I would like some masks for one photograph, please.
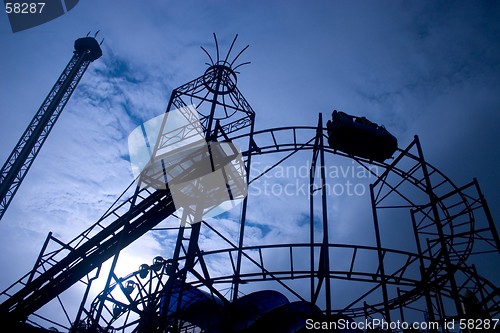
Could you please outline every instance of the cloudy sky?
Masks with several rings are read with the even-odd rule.
[[[75,39],[100,29],[98,39],[104,38],[103,57],[92,64],[71,99],[0,224],[0,264],[6,268],[0,276],[1,290],[28,271],[35,260],[47,233],[51,231],[62,240],[68,241],[97,219],[133,179],[128,160],[127,137],[136,126],[164,112],[172,89],[202,74],[208,60],[200,46],[214,52],[212,33],[216,32],[221,48],[227,48],[238,33],[237,49],[250,45],[240,60],[253,62],[241,68],[238,87],[256,111],[256,129],[293,125],[316,125],[319,111],[327,117],[334,108],[384,124],[398,139],[400,147],[406,147],[416,133],[420,136],[426,159],[460,186],[477,176],[495,218],[500,218],[500,180],[498,176],[500,113],[500,4],[492,1],[391,1],[369,2],[347,1],[153,1],[146,5],[139,1],[81,1],[67,14],[43,25],[18,33],[12,33],[6,15],[0,15],[0,91],[2,103],[0,129],[0,159],[3,163],[71,56]],[[286,209],[286,200],[277,196],[271,205],[265,200],[250,215],[256,240],[264,233],[270,243],[285,235],[289,240],[299,236],[307,203],[298,195],[292,208]],[[133,268],[170,248],[152,236],[147,236],[130,256]],[[339,219],[336,237],[355,234],[357,230],[349,229],[350,210],[363,203],[352,202],[340,207],[346,198],[338,198],[336,209],[344,219]],[[258,222],[267,217],[273,227],[284,225],[283,231],[267,232]],[[228,222],[224,229],[230,234],[238,229]],[[258,167],[262,170],[269,160],[262,159]],[[290,164],[298,166],[304,161],[297,159]]]

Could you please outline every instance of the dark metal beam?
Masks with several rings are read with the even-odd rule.
[[[88,67],[90,63],[102,55],[99,45],[95,39],[90,37],[78,39],[75,43],[75,50],[73,56],[35,115],[11,153],[0,171],[0,221],[21,184],[61,113]],[[85,40],[85,44],[77,43],[82,40]]]

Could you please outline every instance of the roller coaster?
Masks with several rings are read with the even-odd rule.
[[[308,210],[302,221],[303,230],[309,231],[296,241],[278,243],[262,236],[261,242],[249,238],[249,227],[255,228],[255,220],[249,217],[257,199],[250,190],[239,206],[240,212],[200,218],[198,223],[186,223],[188,209],[179,210],[167,181],[162,189],[151,185],[166,175],[164,170],[153,175],[142,173],[98,220],[70,242],[65,242],[49,234],[32,270],[0,294],[0,325],[13,327],[12,332],[44,332],[50,329],[67,332],[307,332],[307,320],[330,321],[346,318],[354,322],[378,317],[387,322],[424,320],[441,324],[434,331],[449,332],[443,323],[464,318],[492,320],[499,316],[500,293],[497,286],[477,271],[474,258],[499,258],[500,242],[489,208],[476,179],[460,187],[425,160],[422,146],[417,135],[406,147],[394,149],[392,158],[376,158],[332,143],[332,129],[319,113],[316,125],[279,127],[257,130],[254,111],[237,87],[238,68],[246,63],[236,64],[246,47],[230,60],[236,37],[225,56],[221,56],[216,38],[216,57],[212,56],[204,49],[210,60],[209,67],[203,75],[173,90],[165,114],[178,110],[190,119],[188,108],[195,108],[206,143],[231,143],[240,148],[248,186],[258,186],[259,180],[296,157],[308,165],[307,193],[303,198]],[[370,175],[368,210],[372,218],[363,222],[371,241],[366,243],[336,243],[333,236],[338,220],[332,219],[333,199],[326,189],[335,181],[326,172],[328,165],[350,161]],[[172,251],[156,257],[123,277],[115,272],[121,251],[147,233],[153,233],[166,242],[172,243]],[[70,313],[64,299],[72,289],[83,295],[75,313]],[[266,157],[274,161],[256,176],[251,172],[254,159]],[[162,126],[152,156],[168,147],[167,133]],[[50,304],[60,307],[64,316],[56,316],[43,310]],[[388,229],[403,230],[399,241],[386,237]],[[183,161],[187,168],[196,164],[197,156],[185,155]],[[220,226],[221,219],[230,220],[235,229],[230,233]],[[104,274],[104,287],[96,291],[95,281]],[[339,286],[349,292],[341,298],[337,293]],[[265,220],[257,226],[265,235]],[[359,332],[359,329],[347,328],[342,332]],[[178,131],[179,140],[187,131]]]

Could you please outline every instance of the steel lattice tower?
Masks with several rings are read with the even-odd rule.
[[[96,39],[87,35],[87,37],[77,39],[74,44],[74,54],[35,115],[11,153],[1,170],[0,193],[0,220],[5,212],[32,164],[65,106],[88,67],[90,63],[102,56],[102,51],[99,44]]]

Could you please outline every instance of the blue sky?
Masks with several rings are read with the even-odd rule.
[[[52,231],[63,240],[68,240],[96,220],[133,178],[127,159],[127,135],[140,123],[164,112],[172,89],[202,74],[208,60],[200,45],[213,52],[212,32],[216,32],[222,49],[227,49],[236,33],[238,49],[250,44],[240,61],[252,61],[251,65],[242,67],[237,84],[256,112],[256,129],[292,125],[315,125],[320,111],[326,118],[334,108],[366,117],[387,127],[404,148],[417,133],[422,142],[426,159],[459,185],[477,177],[489,202],[494,218],[500,218],[500,181],[497,171],[500,160],[499,138],[500,108],[500,4],[492,1],[399,1],[362,2],[356,1],[181,1],[152,1],[82,1],[67,14],[43,25],[15,34],[11,32],[6,15],[0,15],[0,67],[1,121],[0,159],[3,163],[71,56],[75,39],[100,29],[99,38],[104,38],[103,57],[92,64],[62,115],[0,224],[0,264],[11,269],[0,277],[1,290],[30,269],[48,231]],[[299,237],[306,204],[300,197],[291,201],[275,198],[282,205],[262,203],[251,216],[255,222],[268,216],[275,226],[289,223],[298,227],[265,234],[270,242],[283,237]],[[151,236],[146,236],[130,254],[132,268],[167,250]],[[356,208],[364,203],[350,201],[336,208],[345,219],[338,219],[342,235],[355,234],[347,222]],[[255,239],[262,237],[262,228],[254,227]],[[226,229],[235,232],[234,226],[227,222]]]

